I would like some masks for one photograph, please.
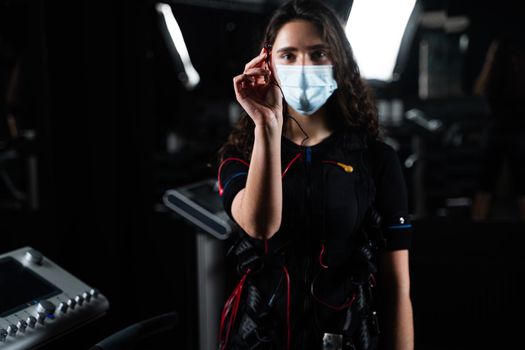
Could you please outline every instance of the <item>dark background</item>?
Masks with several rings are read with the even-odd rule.
[[[79,4],[40,0],[0,1],[0,155],[0,165],[25,197],[16,198],[0,181],[0,253],[28,245],[34,247],[85,282],[100,289],[112,303],[109,313],[101,320],[58,342],[83,349],[129,324],[174,309],[182,319],[176,333],[170,335],[171,349],[194,349],[198,348],[195,265],[195,229],[166,209],[160,200],[165,190],[216,176],[216,152],[231,128],[228,111],[234,99],[231,80],[257,52],[266,20],[279,1],[261,1],[259,6],[241,1],[174,1],[171,6],[184,36],[193,63],[202,78],[199,86],[190,92],[184,88],[160,30],[160,22],[152,1],[92,1]],[[498,198],[499,204],[489,222],[471,223],[467,206],[447,205],[451,198],[471,198],[476,188],[479,156],[478,137],[487,116],[483,101],[472,97],[472,86],[481,69],[488,46],[503,25],[519,21],[511,1],[494,2],[421,0],[424,12],[443,10],[450,16],[467,16],[471,22],[464,34],[469,36],[469,48],[459,57],[460,73],[457,77],[463,94],[446,94],[423,100],[418,97],[418,43],[432,32],[418,27],[408,46],[406,64],[399,68],[399,79],[391,84],[373,84],[380,99],[401,98],[406,109],[418,107],[449,126],[456,125],[471,142],[443,145],[443,135],[427,134],[408,122],[385,128],[387,136],[398,143],[400,160],[413,153],[413,134],[419,134],[426,146],[427,175],[420,179],[414,168],[405,168],[415,227],[411,264],[417,349],[471,349],[511,343],[519,337],[518,324],[510,320],[523,314],[524,263],[521,251],[525,226],[516,222],[515,209],[507,192]],[[4,101],[10,76],[17,64],[19,73],[15,102]],[[6,116],[14,114],[21,135],[17,138],[8,135]],[[330,1],[343,18],[348,13],[352,1]],[[36,176],[37,190],[30,190],[31,173]],[[441,34],[444,45],[455,38]],[[37,169],[28,167],[36,159]],[[172,148],[168,140],[178,140]]]

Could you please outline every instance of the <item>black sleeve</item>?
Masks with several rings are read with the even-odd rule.
[[[218,176],[219,194],[221,196],[224,209],[231,219],[234,220],[231,210],[233,200],[239,191],[245,187],[249,167],[249,163],[237,152],[226,152],[224,159],[219,166]]]
[[[386,244],[386,250],[396,250],[409,249],[411,245],[412,235],[412,227],[409,216],[407,190],[400,163],[398,156],[394,149],[388,145],[382,142],[374,142],[370,147],[370,157],[369,161],[372,169],[372,174],[376,188],[375,205],[377,210],[382,218],[382,227]]]

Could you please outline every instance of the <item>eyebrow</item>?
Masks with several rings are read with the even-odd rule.
[[[318,45],[308,46],[307,49],[310,50],[323,49],[327,49],[327,45],[323,44],[316,44]],[[294,47],[283,47],[285,48],[281,48],[276,51],[277,53],[287,51],[298,51],[298,49]]]

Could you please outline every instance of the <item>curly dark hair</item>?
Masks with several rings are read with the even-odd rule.
[[[316,0],[293,0],[285,3],[276,10],[267,26],[264,39],[261,44],[261,50],[265,43],[273,44],[280,29],[288,22],[299,19],[309,21],[316,26],[328,47],[338,87],[327,102],[329,126],[334,129],[352,128],[362,131],[371,139],[379,138],[379,127],[376,108],[370,88],[362,78],[344,29],[343,24],[337,15],[331,9],[321,2]],[[254,140],[254,125],[252,119],[244,112],[230,134],[226,142],[219,151],[219,159],[222,160],[225,152],[232,148],[243,155],[246,159],[250,159]],[[283,127],[287,127],[285,122]]]

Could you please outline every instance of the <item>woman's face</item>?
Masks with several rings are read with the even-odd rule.
[[[283,25],[280,29],[272,46],[272,65],[329,65],[331,62],[327,45],[323,40],[316,26],[310,22],[305,20],[293,20]]]

